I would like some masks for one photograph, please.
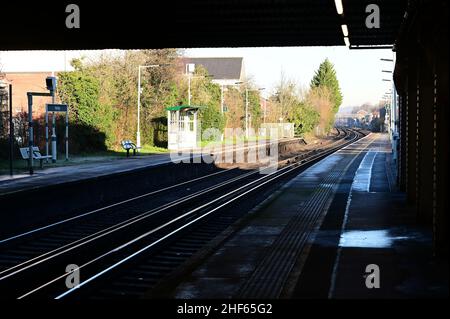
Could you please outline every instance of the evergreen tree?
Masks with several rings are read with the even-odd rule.
[[[339,86],[339,82],[337,78],[336,73],[334,69],[334,65],[326,58],[321,64],[315,74],[310,84],[311,88],[317,87],[321,87],[323,86],[328,87],[332,95],[334,105],[333,106],[333,114],[337,113],[342,102],[343,97]]]

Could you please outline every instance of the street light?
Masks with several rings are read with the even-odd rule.
[[[138,101],[137,120],[137,128],[136,145],[138,149],[137,150],[139,153],[139,149],[141,145],[140,132],[140,104],[141,90],[142,92],[141,85],[141,69],[158,67],[167,65],[169,64],[156,64],[154,65],[139,65],[138,68]]]
[[[195,71],[195,64],[191,63],[187,63],[185,66],[185,72],[188,77],[188,104],[190,107],[191,103],[191,78],[196,78],[200,77],[207,78],[212,78],[215,76],[210,74],[208,75],[202,75],[192,76],[192,75]]]
[[[188,104],[190,107],[191,101],[191,76],[195,71],[195,64],[191,63],[189,63],[185,65],[186,69],[186,73],[188,77]]]
[[[222,82],[221,87],[221,114],[225,113],[224,112],[224,85]]]
[[[264,103],[264,107],[263,120],[264,125],[266,122],[267,104],[267,99],[263,97]]]

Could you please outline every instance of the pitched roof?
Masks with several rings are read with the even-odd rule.
[[[213,80],[236,80],[241,79],[241,75],[243,67],[243,57],[216,57],[210,58],[204,57],[206,58],[186,58],[186,63],[192,63],[201,65],[205,67],[210,75],[211,75]]]

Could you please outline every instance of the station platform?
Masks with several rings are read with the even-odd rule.
[[[432,232],[415,224],[415,213],[406,206],[405,195],[395,189],[395,172],[391,158],[391,148],[387,134],[373,133],[336,152],[302,172],[253,210],[248,217],[235,224],[229,236],[191,272],[185,275],[183,281],[171,292],[171,296],[178,298],[387,298],[448,297],[448,262],[438,262],[432,258]]]
[[[33,189],[51,185],[60,185],[66,183],[100,177],[113,174],[122,173],[148,167],[157,166],[171,162],[170,154],[156,154],[158,155],[134,156],[130,156],[129,158],[105,160],[105,161],[59,167],[50,168],[42,170],[36,170],[33,175],[25,174],[14,175],[13,177],[5,176],[0,179],[0,194],[12,193],[20,191]]]
[[[25,172],[14,176],[4,175],[0,176],[0,195],[41,188],[45,186],[57,186],[72,182],[83,181],[110,175],[124,173],[167,164],[172,162],[171,153],[164,154],[142,155],[131,156],[127,158],[113,158],[97,161],[90,163],[76,164],[50,168],[35,170],[33,175],[30,175]],[[194,150],[190,149],[180,150],[178,155],[173,156],[178,160],[182,161],[191,159],[197,157],[209,156],[209,149],[203,149],[199,148]],[[235,151],[265,147],[270,144],[268,142],[258,143],[253,141],[245,144],[235,146],[231,145],[219,148],[213,148],[213,153],[230,150]],[[287,145],[290,143],[298,143],[304,140],[297,138],[285,138],[278,141],[279,145]],[[305,150],[316,146],[312,145],[306,145]]]

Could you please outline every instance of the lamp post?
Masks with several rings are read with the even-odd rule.
[[[191,97],[192,99],[191,92],[191,79],[194,78],[212,78],[215,76],[211,74],[207,75],[194,75],[196,76],[191,75],[195,72],[195,64],[191,63],[187,63],[185,66],[185,72],[188,77],[188,104],[190,107],[191,103]]]
[[[267,105],[267,100],[266,98],[262,98],[264,99],[264,112],[263,121],[264,125],[266,123],[266,119]]]
[[[141,145],[140,132],[140,104],[141,90],[142,92],[141,85],[141,70],[147,68],[153,68],[161,66],[163,66],[159,64],[154,64],[156,65],[139,65],[138,68],[138,100],[137,119],[137,128],[136,145],[138,149],[137,150],[139,153],[139,149]]]
[[[52,163],[56,163],[57,157],[57,151],[56,130],[56,119],[55,112],[52,112],[52,133],[51,137],[52,157]],[[50,77],[46,79],[47,88],[52,94],[52,102],[54,105],[55,101],[55,94],[56,86],[57,82],[55,77]],[[47,145],[46,147],[46,153],[47,151]],[[46,131],[47,133],[47,128]]]
[[[190,107],[191,103],[191,75],[194,73],[195,69],[195,64],[191,63],[187,63],[185,66],[186,70],[186,74],[188,77],[188,104]]]
[[[248,123],[248,88],[246,85],[245,92],[245,134],[247,139],[249,138]]]
[[[221,114],[225,113],[224,112],[224,85],[222,82],[221,87]]]

